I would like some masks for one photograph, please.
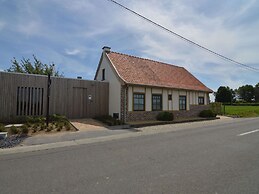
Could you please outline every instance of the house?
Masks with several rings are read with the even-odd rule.
[[[103,47],[103,51],[99,63],[94,79],[98,81],[109,82],[109,114],[125,121],[150,120],[154,120],[159,112],[164,111],[172,111],[175,117],[186,117],[197,116],[201,110],[208,109],[209,99],[209,93],[213,92],[189,72],[185,68],[160,62],[111,51],[109,47]]]

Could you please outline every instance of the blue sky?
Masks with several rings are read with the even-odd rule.
[[[85,79],[93,79],[100,58],[102,46],[108,45],[115,51],[175,64],[184,67],[214,91],[223,84],[234,88],[246,84],[254,85],[259,82],[259,73],[244,69],[224,60],[218,58],[183,41],[129,13],[106,0],[0,0],[0,70],[4,70],[11,66],[10,60],[15,56],[19,61],[22,57],[29,58],[34,54],[44,63],[55,63],[59,71],[64,72],[64,76],[75,78],[80,75]],[[259,1],[253,0],[206,1],[202,0],[193,1],[189,0],[165,0],[161,1],[155,0],[119,0],[117,1],[174,31],[198,43],[235,60],[259,68],[259,11]]]

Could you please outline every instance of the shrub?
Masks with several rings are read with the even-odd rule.
[[[29,123],[42,123],[46,120],[45,119],[44,117],[37,117],[29,116],[26,118],[26,122]]]
[[[113,118],[112,116],[108,115],[102,115],[104,116],[95,117],[95,119],[100,121],[108,125],[109,126],[120,125],[124,123],[121,121],[121,120]]]
[[[12,126],[11,125],[10,130],[11,134],[18,134],[19,130],[16,128],[18,127]]]
[[[3,124],[0,123],[0,132],[5,132],[6,130]]]
[[[41,123],[40,126],[40,131],[44,130],[46,127],[47,126],[43,123]]]
[[[200,112],[199,116],[202,117],[207,118],[212,117],[216,117],[216,114],[211,110],[204,110]]]
[[[29,130],[27,125],[23,125],[21,128],[23,134],[28,134]]]
[[[50,116],[50,121],[54,122],[53,121],[59,122],[67,120],[68,119],[64,116],[56,114],[54,114]]]
[[[64,125],[67,131],[71,130],[71,126],[69,122],[68,121],[64,123]]]
[[[156,119],[157,117],[157,120],[162,121],[171,121],[175,118],[174,117],[173,113],[167,112],[161,112],[157,115]]]
[[[222,115],[222,110],[221,106],[222,108],[222,103],[218,102],[213,102],[215,103],[210,103],[210,107],[213,112],[220,115],[221,113]]]
[[[64,123],[62,122],[58,123],[57,122],[56,128],[57,126],[57,131],[61,131],[64,125]]]
[[[53,126],[51,125],[50,124],[47,128],[46,132],[49,132],[53,130]]]

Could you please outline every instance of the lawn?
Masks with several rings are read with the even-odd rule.
[[[236,115],[242,117],[255,117],[259,116],[259,106],[228,106],[224,107],[226,108],[226,115]]]

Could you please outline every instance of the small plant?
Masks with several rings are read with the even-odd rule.
[[[0,132],[5,132],[6,130],[4,125],[0,123]]]
[[[32,124],[28,122],[28,123],[25,124],[28,126],[28,128],[32,127]]]
[[[46,132],[49,132],[53,130],[53,125],[49,125],[47,128]]]
[[[11,134],[18,134],[19,132],[20,131],[16,128],[18,127],[12,126],[11,125],[10,130]]]
[[[38,131],[39,126],[40,128],[40,123],[34,123],[34,126],[33,124],[32,128],[34,132]]]
[[[21,128],[23,134],[28,134],[29,130],[27,125],[23,125]]]
[[[108,115],[104,115],[102,116],[96,117],[95,119],[100,121],[108,125],[109,126],[120,125],[124,123],[120,120],[112,117],[113,116]]]
[[[64,124],[65,128],[67,131],[71,130],[71,127],[69,122],[67,120]]]
[[[44,117],[35,117],[29,116],[27,117],[26,118],[26,122],[29,123],[42,123],[46,120],[45,119]]]
[[[41,123],[40,127],[40,131],[43,131],[46,127],[47,126],[43,123]]]
[[[171,121],[175,118],[174,117],[173,113],[167,112],[161,112],[157,115],[156,119],[157,117],[157,120],[162,121]]]
[[[50,116],[50,121],[51,121],[54,122],[52,121],[61,122],[67,120],[65,116],[60,115],[56,114],[54,114]]]
[[[63,127],[64,124],[61,122],[62,123],[57,123],[57,131],[61,131]]]
[[[204,110],[200,112],[199,116],[202,117],[207,118],[216,117],[216,114],[211,110]]]

